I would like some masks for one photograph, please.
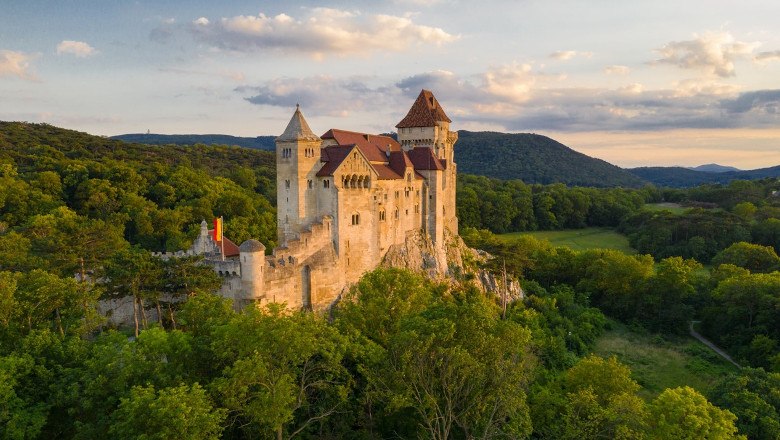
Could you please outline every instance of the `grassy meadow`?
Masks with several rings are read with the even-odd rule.
[[[659,336],[634,331],[629,327],[611,320],[610,327],[597,341],[594,348],[594,354],[605,358],[614,355],[618,360],[631,368],[633,378],[643,387],[639,394],[646,398],[653,398],[665,389],[687,385],[705,394],[723,375],[737,371],[736,367],[721,358],[707,347],[691,337],[681,337],[673,339],[666,339]]]
[[[497,235],[499,238],[508,241],[516,238],[522,235],[529,235],[537,239],[549,241],[553,246],[560,247],[568,247],[577,251],[600,248],[613,249],[619,250],[629,254],[633,254],[637,252],[629,246],[628,239],[623,235],[610,228],[592,227],[587,228],[551,231],[518,232]]]

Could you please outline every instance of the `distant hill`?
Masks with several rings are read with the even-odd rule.
[[[697,171],[715,173],[727,172],[731,171],[735,171],[737,172],[742,170],[734,167],[721,165],[712,163],[713,164],[708,164],[702,165],[695,167],[689,167],[689,169]]]
[[[780,177],[780,166],[752,170],[744,171],[709,172],[697,171],[691,169],[680,167],[644,167],[628,169],[632,174],[657,186],[682,187],[688,187],[711,183],[718,183],[725,184],[733,180],[753,180],[771,177]]]
[[[644,184],[641,178],[605,161],[593,158],[578,152],[550,138],[535,134],[509,134],[494,132],[481,132],[459,131],[459,139],[455,148],[455,157],[459,172],[480,175],[502,179],[520,179],[527,183],[537,183],[546,184],[559,182],[571,185],[602,187],[638,187]]]
[[[121,140],[126,142],[147,144],[152,145],[190,145],[200,144],[209,145],[223,145],[236,146],[271,151],[275,150],[274,136],[243,137],[215,134],[197,135],[191,134],[171,135],[138,133],[136,134],[124,134],[110,137],[113,139]]]

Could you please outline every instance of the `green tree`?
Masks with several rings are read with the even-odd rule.
[[[186,385],[155,390],[154,386],[133,387],[128,397],[122,398],[118,408],[111,416],[112,422],[109,432],[114,439],[167,439],[176,438],[199,439],[218,439],[223,429],[222,425],[227,415],[224,409],[214,408],[204,389],[196,383],[190,386]]]
[[[771,246],[763,246],[744,242],[740,242],[732,245],[717,254],[712,260],[713,265],[727,264],[731,264],[748,269],[752,272],[769,272],[780,267],[780,258]]]
[[[652,401],[649,406],[651,417],[651,437],[658,439],[688,439],[692,440],[705,439],[709,440],[730,439],[746,439],[737,433],[736,416],[728,410],[723,410],[713,405],[704,396],[688,386],[671,389],[667,389]]]
[[[773,440],[780,437],[780,373],[768,373],[762,369],[755,369],[745,368],[736,373],[723,378],[714,386],[710,394],[713,403],[731,411],[737,416],[737,425],[740,432],[755,440]]]
[[[46,421],[49,409],[47,402],[43,401],[39,393],[29,393],[30,384],[35,382],[36,376],[35,372],[36,368],[34,360],[29,356],[12,356],[0,356],[0,437],[11,439],[32,439],[38,437]]]
[[[212,386],[221,399],[222,404],[237,416],[234,429],[243,424],[247,435],[282,438],[291,438],[312,428],[312,424],[327,419],[345,404],[348,389],[349,377],[342,363],[346,343],[338,333],[322,319],[306,312],[288,312],[280,305],[270,305],[262,309],[249,308],[221,329],[213,343],[218,360],[225,366],[221,376],[212,382]]]
[[[162,261],[152,256],[149,252],[137,247],[122,249],[114,253],[104,268],[104,273],[109,294],[121,297],[131,297],[132,301],[135,337],[138,337],[140,324],[147,328],[146,306],[144,300],[160,301],[161,289],[160,283],[163,274]],[[141,313],[141,319],[139,319],[139,309]]]

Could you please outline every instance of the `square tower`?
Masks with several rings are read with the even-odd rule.
[[[309,225],[313,222],[317,214],[317,203],[315,185],[317,179],[316,174],[321,165],[320,159],[322,139],[313,133],[305,119],[297,104],[296,109],[283,134],[276,138],[277,192],[277,233],[279,245],[284,246],[288,240],[296,238]]]

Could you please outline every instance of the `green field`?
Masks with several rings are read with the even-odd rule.
[[[681,214],[685,212],[688,208],[683,207],[679,204],[675,203],[663,202],[665,203],[659,203],[645,204],[643,208],[653,211],[669,211],[675,214]]]
[[[633,377],[643,388],[640,393],[644,398],[652,398],[665,389],[687,385],[703,393],[708,392],[711,386],[726,374],[737,371],[737,369],[701,343],[690,337],[683,337],[672,340],[668,340],[656,335],[650,335],[634,332],[625,325],[610,320],[611,329],[606,331],[597,341],[593,353],[602,357],[616,356],[618,360],[631,368]]]
[[[591,228],[551,231],[519,232],[498,235],[499,238],[505,240],[511,240],[523,235],[529,235],[537,239],[549,241],[553,246],[560,247],[567,247],[579,251],[598,248],[607,249],[616,249],[633,255],[636,251],[629,246],[627,237],[610,228],[605,228],[589,227]]]

